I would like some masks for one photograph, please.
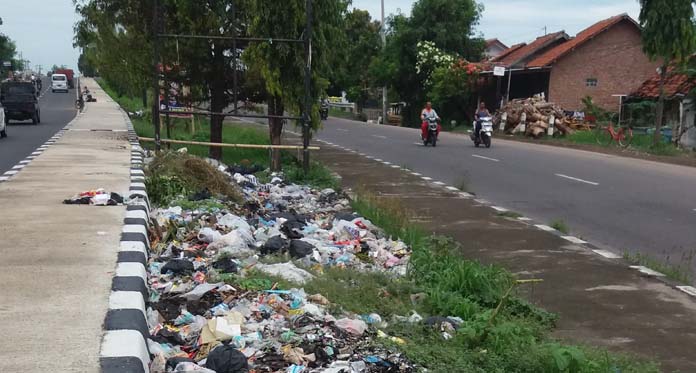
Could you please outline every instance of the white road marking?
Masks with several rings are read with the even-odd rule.
[[[429,177],[421,177],[421,179],[426,181],[430,181],[433,179]]]
[[[530,221],[533,220],[527,217],[518,217],[517,220],[524,221]]]
[[[638,270],[638,271],[647,275],[660,277],[664,277],[665,275],[659,272],[653,270],[644,266],[630,266],[630,268]]]
[[[423,143],[415,142],[412,144],[420,146],[424,146]]]
[[[554,174],[559,177],[564,178],[571,180],[580,182],[592,185],[597,186],[600,184],[598,183],[581,179],[569,176],[562,174]]]
[[[392,165],[391,167],[396,169],[400,169],[401,167],[397,165]]]
[[[366,158],[370,159],[374,159],[374,157],[372,156],[368,156],[370,155],[366,156]]]
[[[473,154],[472,157],[474,157],[478,158],[492,161],[496,162],[500,162],[500,160],[493,158]]]
[[[584,244],[588,242],[573,236],[562,236],[562,238],[570,242],[577,244]]]
[[[541,224],[538,224],[534,226],[542,230],[551,232],[556,231],[555,229],[549,226]]]
[[[6,176],[10,176],[14,175],[18,173],[18,171],[14,170],[9,170],[11,171],[7,171],[3,174]]]
[[[386,161],[382,161],[383,164],[387,165],[391,165],[393,163]]]
[[[464,192],[460,192],[459,195],[464,198],[472,198],[473,196],[472,194]]]
[[[692,286],[676,286],[677,289],[682,291],[692,296],[695,296],[696,298],[696,288],[695,288]]]
[[[480,204],[484,204],[482,205],[488,204],[488,201],[484,199],[475,199],[474,201]]]
[[[9,180],[10,177],[8,176],[0,176],[0,182]]]
[[[43,152],[39,151],[34,151],[36,152],[33,152],[30,154],[36,156],[41,154]]]
[[[21,164],[27,164],[31,162],[31,160],[26,159],[19,162]]]
[[[20,164],[13,166],[12,169],[17,170],[21,169],[25,167],[25,165],[21,164]]]
[[[445,188],[451,191],[459,191],[459,189],[455,187],[451,186],[448,186]]]
[[[379,158],[375,158],[374,160],[378,162],[383,162],[383,160]]]
[[[623,257],[608,251],[604,250],[592,250],[593,252],[606,258],[613,259],[618,259]]]
[[[422,176],[422,174],[415,172],[411,172],[411,175],[416,176]]]
[[[493,209],[499,212],[508,212],[509,210],[504,208],[495,206],[491,206]]]
[[[366,154],[362,153],[358,153],[358,155],[362,156],[366,156]]]
[[[446,185],[444,182],[439,181],[435,181],[434,183],[433,181],[433,184],[441,186]]]
[[[337,131],[348,132],[350,131],[346,129],[339,129],[341,128],[337,129]]]
[[[376,135],[372,135],[372,137],[374,137],[382,139],[387,139],[387,137],[386,136]]]

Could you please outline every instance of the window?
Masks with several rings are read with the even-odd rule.
[[[52,80],[55,81],[65,81],[67,77],[59,75],[54,75],[53,77],[52,75]]]
[[[589,87],[596,87],[598,83],[597,79],[593,78],[590,78],[586,79],[586,86]]]

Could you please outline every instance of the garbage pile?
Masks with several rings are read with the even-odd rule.
[[[274,175],[270,183],[262,184],[252,175],[232,174],[224,165],[216,164],[217,169],[227,172],[244,193],[243,203],[229,209],[209,209],[187,210],[177,206],[153,210],[152,253],[148,263],[150,295],[147,319],[151,334],[149,348],[153,358],[152,373],[175,372],[384,372],[407,372],[416,370],[399,352],[374,345],[375,338],[387,338],[396,343],[403,342],[376,329],[382,322],[379,315],[330,314],[330,300],[321,294],[306,294],[301,287],[325,267],[338,267],[361,271],[382,271],[397,277],[406,273],[411,250],[402,242],[387,238],[369,221],[348,211],[349,200],[332,189],[318,191],[302,186],[285,183],[281,175]],[[259,278],[259,273],[284,279],[298,285],[296,289],[280,289],[277,283]]]
[[[102,188],[99,189],[81,192],[68,199],[63,200],[63,204],[79,204],[99,206],[113,206],[123,204],[124,200],[122,196],[114,192],[108,192]]]
[[[524,132],[528,136],[538,138],[548,133],[551,117],[554,121],[553,127],[556,134],[567,135],[574,133],[574,130],[587,129],[587,125],[571,116],[567,116],[561,107],[553,103],[546,101],[543,94],[539,94],[527,99],[515,99],[510,101],[497,112],[494,118],[494,121],[498,126],[501,122],[505,113],[506,117],[505,132],[510,133]]]

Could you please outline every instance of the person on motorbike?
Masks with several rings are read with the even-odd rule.
[[[475,114],[475,125],[474,132],[476,137],[478,138],[480,133],[481,127],[481,118],[486,117],[490,117],[491,115],[487,108],[486,107],[485,102],[482,101],[479,105],[479,107]]]
[[[428,133],[428,119],[435,118],[438,122],[437,133],[438,137],[441,129],[440,118],[432,107],[431,101],[428,101],[425,108],[422,111],[420,117],[422,121],[421,131],[422,129],[422,140],[426,140]]]

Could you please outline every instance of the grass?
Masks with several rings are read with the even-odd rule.
[[[550,227],[551,227],[558,231],[562,233],[567,234],[571,231],[570,230],[567,224],[561,219],[557,219],[553,221],[552,221],[550,225]]]
[[[352,120],[361,120],[361,118],[353,113],[354,112],[345,111],[338,109],[334,108],[330,108],[329,111],[329,115],[335,117],[347,119]]]
[[[519,213],[512,211],[503,211],[505,212],[500,212],[496,215],[502,217],[503,217],[516,219],[522,217],[523,217],[523,215]]]
[[[635,265],[641,265],[661,273],[665,275],[668,278],[680,282],[690,284],[691,282],[691,276],[689,270],[690,260],[686,261],[686,263],[682,265],[677,265],[671,264],[666,260],[660,260],[648,255],[640,253],[633,253],[626,251],[622,257]]]
[[[675,156],[688,155],[690,152],[682,150],[669,143],[663,142],[654,147],[653,142],[653,136],[646,134],[634,134],[631,144],[628,149],[653,155],[664,156]],[[609,143],[610,137],[608,133],[603,133],[601,143],[603,144],[598,144],[594,131],[576,131],[574,134],[559,138],[549,139],[549,141],[561,141],[570,143],[596,146],[602,148],[615,147],[619,146],[615,142]]]

